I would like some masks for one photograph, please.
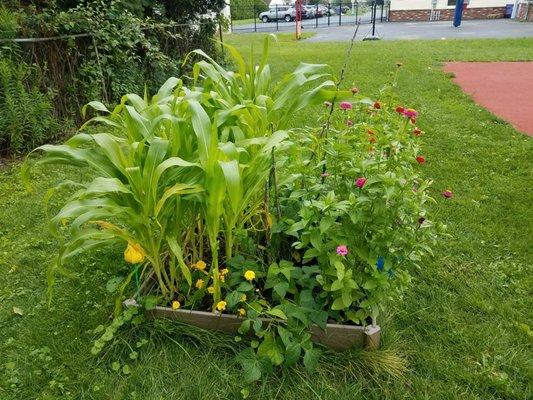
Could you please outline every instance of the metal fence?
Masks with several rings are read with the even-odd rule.
[[[347,25],[354,25],[359,21],[363,23],[372,23],[373,18],[372,7],[376,1],[376,22],[387,22],[388,16],[389,2],[381,0],[371,0],[358,2],[344,1],[334,5],[330,4],[324,5],[304,5],[304,15],[302,21],[303,30],[324,27]],[[264,32],[290,30],[295,30],[295,11],[294,6],[285,6],[279,5],[263,8],[255,6],[239,7],[230,4],[232,18],[230,23],[233,32]]]

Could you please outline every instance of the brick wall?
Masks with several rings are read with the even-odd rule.
[[[505,7],[487,7],[483,8],[468,8],[463,13],[463,19],[467,20],[478,19],[492,19],[503,18],[505,13]],[[397,21],[429,21],[431,10],[427,9],[425,10],[390,10],[388,20],[392,22]],[[440,16],[439,20],[453,20],[455,9],[439,9],[435,11],[440,11]]]
[[[518,10],[516,15],[516,19],[522,21],[533,21],[533,3],[523,3],[519,4]]]

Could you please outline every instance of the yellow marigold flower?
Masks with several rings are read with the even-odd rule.
[[[215,290],[213,286],[211,286],[207,288],[208,293],[213,294],[214,294]]]
[[[243,308],[239,308],[238,311],[239,316],[243,317],[246,316],[246,310]]]
[[[251,270],[247,270],[244,274],[245,279],[251,282],[256,277],[255,272]]]
[[[220,311],[224,311],[226,309],[226,305],[227,305],[226,301],[219,301],[216,306],[216,309]]]
[[[132,264],[136,264],[141,263],[144,261],[146,254],[144,250],[138,243],[129,242],[124,252],[124,257],[125,261]]]
[[[205,283],[206,282],[202,279],[198,279],[195,284],[195,287],[198,289],[200,289],[204,287]]]
[[[221,270],[220,271],[220,275],[224,276],[228,274],[229,272],[230,271],[226,268],[225,268]]]
[[[197,269],[201,271],[205,270],[206,266],[206,263],[204,261],[200,260],[196,262],[195,267]]]
[[[246,294],[242,294],[242,296],[240,298],[240,302],[244,302],[248,299],[247,298]]]
[[[175,310],[179,309],[181,305],[179,301],[175,300],[172,303],[172,309]]]

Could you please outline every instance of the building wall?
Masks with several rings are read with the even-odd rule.
[[[516,17],[517,20],[524,21],[529,21],[529,22],[533,21],[533,2],[523,2],[518,5],[518,7]]]
[[[390,10],[417,10],[432,9],[432,0],[391,0],[390,5]],[[514,0],[470,0],[468,7],[473,8],[505,7],[506,4],[510,3],[514,3]],[[435,9],[454,9],[456,6],[448,6],[448,0],[437,0]]]
[[[389,15],[388,21],[419,21],[442,20],[453,20],[455,5],[448,6],[448,0],[437,0],[433,2],[430,0],[391,0]],[[467,20],[472,19],[492,19],[503,18],[505,14],[505,7],[511,0],[470,0],[466,10],[463,13],[463,19]],[[432,4],[434,4],[434,8],[432,13]]]

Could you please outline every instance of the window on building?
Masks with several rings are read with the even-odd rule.
[[[456,0],[448,0],[447,4],[449,5],[447,6],[455,6],[456,4]]]

